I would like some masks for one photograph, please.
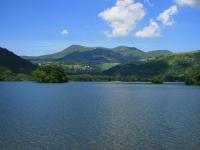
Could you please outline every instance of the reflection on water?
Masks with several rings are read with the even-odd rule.
[[[181,84],[169,84],[163,85],[141,84],[107,83],[78,83],[80,82],[61,84],[39,84],[28,82],[0,82],[0,150],[63,150],[70,149],[93,150],[97,149],[102,150],[108,150],[112,149],[119,150],[155,150],[159,149],[168,150],[197,150],[200,146],[200,88],[195,86],[185,86]]]

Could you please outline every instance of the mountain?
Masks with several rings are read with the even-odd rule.
[[[30,56],[22,57],[35,63],[58,62],[70,62],[77,63],[94,64],[113,63],[122,63],[132,61],[136,61],[147,58],[153,57],[157,57],[162,55],[171,54],[172,52],[164,50],[164,51],[161,50],[157,51],[145,52],[134,47],[119,46],[115,48],[94,47],[87,47],[79,45],[73,45],[69,47],[60,52],[48,55],[39,56],[33,57],[28,57]]]
[[[72,53],[68,55],[67,55],[60,59],[57,59],[57,61],[62,62],[84,63],[89,64],[95,64],[110,63],[121,62],[126,61],[126,57],[118,53],[112,51],[108,49],[102,48],[95,48],[94,50],[82,52],[78,51]]]
[[[151,59],[146,59],[142,61],[135,62],[123,64],[114,67],[108,70],[104,71],[105,76],[106,75],[120,75],[124,76],[131,75],[136,76],[142,78],[147,78],[159,75],[163,75],[167,78],[170,79],[174,78],[179,79],[183,79],[186,73],[193,68],[200,66],[200,50],[196,51],[184,53],[176,53],[162,56]]]
[[[24,59],[23,59],[15,54],[4,48],[1,48],[0,46],[0,68],[6,68],[16,73],[30,73],[36,66],[34,65],[30,62]]]
[[[86,47],[78,45],[73,45],[69,47],[60,52],[59,52],[52,54],[40,56],[26,57],[34,60],[48,60],[46,61],[56,60],[64,57],[74,52],[83,52],[93,50],[93,48]]]

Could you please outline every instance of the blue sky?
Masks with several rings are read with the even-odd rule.
[[[61,50],[73,44],[78,44],[88,46],[94,46],[113,47],[121,45],[134,46],[146,51],[161,49],[168,49],[176,52],[181,51],[187,51],[200,49],[200,13],[199,0],[130,0],[19,0],[15,1],[11,0],[0,0],[0,17],[1,21],[0,26],[0,46],[5,47],[20,55],[39,55],[53,53]]]

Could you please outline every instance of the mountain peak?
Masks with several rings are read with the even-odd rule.
[[[145,53],[143,51],[135,47],[131,47],[120,45],[122,46],[119,46],[112,49],[115,51],[126,51],[129,52],[127,51],[131,52],[136,51],[134,52]]]
[[[118,49],[123,48],[134,49],[138,49],[135,47],[131,47],[123,45],[121,45],[114,48],[120,48]]]
[[[72,48],[85,48],[87,46],[77,45],[79,44],[76,44],[72,45],[65,49]]]

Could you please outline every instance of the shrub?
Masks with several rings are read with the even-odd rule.
[[[156,76],[152,78],[151,82],[155,84],[163,84],[164,80],[165,79],[161,76]]]

